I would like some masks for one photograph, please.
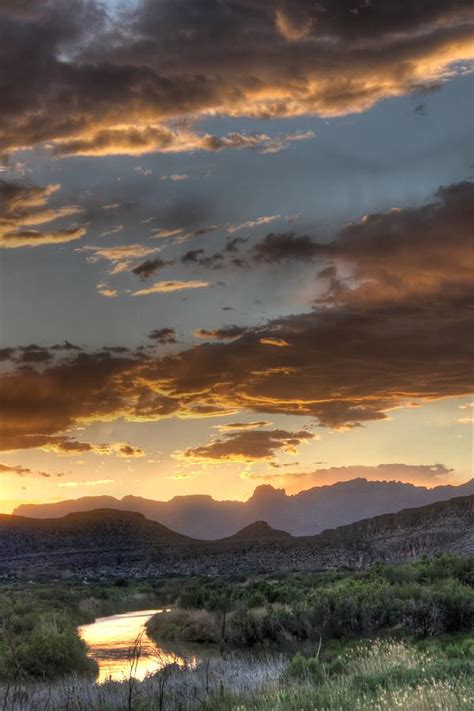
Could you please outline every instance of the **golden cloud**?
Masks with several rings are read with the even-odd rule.
[[[273,430],[247,429],[226,433],[224,438],[216,439],[205,445],[176,452],[174,455],[176,459],[187,461],[215,464],[224,461],[235,463],[245,463],[274,460],[276,451],[281,451],[287,454],[295,454],[298,446],[313,439],[315,435],[305,430],[293,432],[277,429]]]
[[[163,281],[157,282],[150,287],[142,289],[132,292],[132,296],[142,296],[157,293],[169,293],[183,290],[205,288],[209,286],[209,283],[205,281],[194,280],[188,281],[172,280],[170,281]]]
[[[50,244],[57,244],[66,243],[77,240],[86,234],[86,229],[80,226],[58,229],[49,229],[42,231],[35,228],[39,225],[48,224],[72,216],[82,211],[78,206],[68,206],[56,208],[47,207],[49,200],[59,189],[61,185],[53,184],[44,187],[30,186],[20,183],[1,181],[0,183],[0,248],[34,247]]]
[[[222,137],[194,132],[190,122],[211,116],[286,117],[309,115],[337,116],[366,110],[379,101],[429,87],[471,70],[470,62],[474,59],[474,11],[470,0],[431,0],[421,3],[366,2],[354,8],[342,0],[331,1],[331,12],[311,0],[227,1],[195,6],[194,0],[140,1],[115,23],[95,0],[74,0],[63,7],[55,3],[38,3],[31,14],[0,10],[5,57],[0,134],[0,149],[7,151],[39,145],[49,145],[57,156],[78,155],[93,156],[242,148],[272,152],[296,140],[312,137],[308,133],[279,136],[231,134]],[[123,33],[124,24],[134,29]]]
[[[76,424],[117,419],[148,421],[168,417],[207,417],[247,411],[299,415],[314,418],[320,425],[337,428],[359,426],[369,421],[385,419],[391,409],[451,397],[470,396],[474,391],[474,273],[473,264],[474,206],[471,183],[461,183],[440,189],[435,203],[372,216],[345,229],[332,244],[316,245],[315,254],[330,264],[319,278],[327,282],[328,290],[310,312],[274,319],[263,326],[247,328],[240,337],[226,342],[210,341],[161,358],[153,351],[110,347],[91,354],[73,351],[53,358],[36,344],[21,350],[3,349],[7,370],[0,378],[0,428],[2,449],[46,446]],[[346,284],[337,273],[341,262],[352,275]],[[262,347],[262,340],[284,342],[292,347]],[[30,359],[28,367],[19,367],[23,352]],[[157,329],[157,341],[169,332]],[[191,282],[170,282],[181,287]],[[321,269],[315,257],[316,272]]]

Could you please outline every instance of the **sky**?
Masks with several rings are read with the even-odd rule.
[[[474,364],[474,8],[469,0],[430,0],[413,4],[390,0],[136,0],[3,0],[0,15],[0,511],[10,512],[20,503],[54,501],[88,495],[136,495],[165,500],[177,495],[209,494],[218,499],[246,499],[260,483],[296,491],[361,476],[374,480],[398,480],[426,486],[463,483],[473,476]]]

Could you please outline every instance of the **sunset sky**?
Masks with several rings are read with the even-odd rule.
[[[100,494],[168,499],[176,495],[204,493],[219,499],[245,499],[263,482],[292,492],[357,476],[432,485],[464,482],[473,476],[474,304],[474,6],[471,0],[173,0],[1,0],[0,15],[0,511],[9,512],[20,502],[42,502]]]

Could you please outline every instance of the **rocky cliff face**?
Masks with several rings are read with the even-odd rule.
[[[0,516],[0,577],[70,577],[191,575],[223,575],[283,572],[303,570],[332,569],[340,567],[363,568],[378,562],[405,562],[421,556],[443,552],[474,556],[474,496],[468,496],[373,518],[308,537],[291,537],[280,531],[273,532],[265,522],[258,522],[249,530],[225,540],[209,542],[189,539],[135,513],[105,510],[67,516],[62,519],[39,520],[10,516]]]

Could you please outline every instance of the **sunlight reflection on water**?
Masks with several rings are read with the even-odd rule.
[[[186,660],[181,656],[162,649],[147,636],[145,630],[145,624],[153,615],[163,611],[151,609],[132,612],[99,618],[93,623],[79,627],[79,634],[88,646],[90,656],[98,663],[99,669],[97,680],[99,684],[109,680],[118,681],[123,681],[133,676],[141,681],[150,673],[154,673],[168,664],[173,663],[180,665],[187,663],[196,664],[196,659]],[[141,646],[139,658],[134,660],[132,651],[139,636]]]

